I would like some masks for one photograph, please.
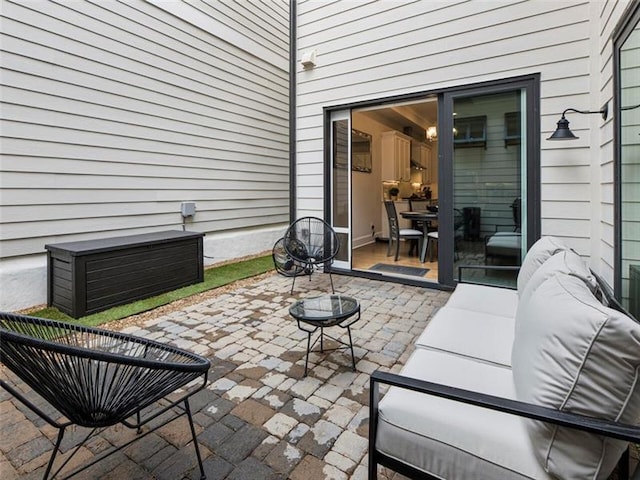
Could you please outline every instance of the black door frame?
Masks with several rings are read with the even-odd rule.
[[[613,35],[613,69],[614,91],[614,132],[613,136],[614,142],[614,232],[614,295],[617,300],[622,301],[622,196],[621,181],[622,175],[621,142],[621,96],[620,49],[640,21],[640,1],[630,3]]]
[[[453,162],[454,154],[453,129],[453,104],[456,99],[522,90],[526,91],[526,172],[522,172],[526,177],[526,216],[526,250],[540,237],[541,223],[540,198],[540,111],[539,104],[540,94],[539,90],[540,78],[539,73],[529,76],[464,86],[443,92],[438,104],[438,128],[440,135],[438,164],[439,204],[439,248],[438,263],[439,284],[455,286],[454,257],[454,218],[453,214],[454,202],[453,196],[454,184]]]
[[[527,139],[527,236],[526,240],[528,249],[540,236],[540,78],[540,74],[536,73],[528,75],[447,88],[420,92],[332,106],[323,108],[324,152],[324,217],[327,221],[331,215],[331,149],[330,139],[331,113],[338,110],[350,110],[366,107],[387,105],[430,98],[437,94],[438,100],[438,175],[440,212],[451,212],[450,216],[439,218],[439,230],[447,228],[444,238],[453,238],[453,173],[450,161],[444,159],[453,159],[453,121],[452,111],[447,112],[444,105],[447,100],[453,105],[453,99],[458,97],[505,92],[523,88],[527,93],[526,101]],[[384,281],[442,289],[449,289],[455,287],[453,267],[453,242],[443,242],[438,251],[439,273],[438,283],[385,276]],[[330,269],[344,274],[377,279],[382,278],[374,273],[359,271]],[[450,192],[443,196],[442,191]],[[447,273],[443,275],[445,268]]]

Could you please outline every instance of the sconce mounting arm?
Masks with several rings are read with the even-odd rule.
[[[583,114],[598,114],[598,113],[602,115],[603,120],[606,120],[608,116],[608,103],[605,103],[601,110],[597,111],[587,111],[570,108],[565,109],[562,114],[562,118],[565,118],[565,114],[568,112],[573,112]]]

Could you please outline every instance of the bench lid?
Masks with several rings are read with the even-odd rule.
[[[123,249],[139,246],[167,243],[177,240],[184,240],[192,238],[202,238],[206,234],[199,232],[193,232],[177,230],[171,230],[142,234],[102,238],[98,239],[50,244],[45,245],[45,249],[50,252],[59,251],[67,253],[73,256],[83,255]]]

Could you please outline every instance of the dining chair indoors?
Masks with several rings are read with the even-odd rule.
[[[463,237],[464,218],[463,213],[460,209],[454,209],[454,260],[457,261],[459,260],[460,241]],[[425,260],[428,254],[430,262],[434,261],[435,256],[435,252],[437,252],[439,239],[438,231],[429,229],[428,234],[427,232],[425,243],[423,246],[424,250],[421,257]]]
[[[423,231],[411,228],[400,228],[396,209],[393,201],[384,201],[385,207],[389,224],[389,234],[387,256],[391,256],[392,245],[395,243],[395,261],[397,261],[399,257],[399,248],[401,239],[410,240],[417,240],[419,245],[418,251],[422,251],[423,247],[423,243],[425,240]]]
[[[409,199],[409,211],[427,211],[430,205],[430,200],[416,199]],[[423,230],[424,226],[426,226],[429,231],[434,231],[438,228],[434,226],[432,221],[428,220],[427,221],[421,220],[414,220],[412,223],[412,228],[419,230]],[[423,225],[424,222],[426,225]]]
[[[308,275],[310,281],[313,271],[330,265],[338,253],[340,246],[338,236],[332,227],[322,219],[315,217],[302,217],[289,226],[283,238],[283,244],[285,252],[295,264],[302,268],[302,274]],[[293,293],[296,278],[300,274],[292,275],[293,279],[291,293]],[[328,268],[332,291],[335,293],[331,272]]]
[[[411,211],[417,211],[426,210],[428,209],[426,208],[430,206],[430,200],[420,199],[413,199],[409,198],[409,207]]]

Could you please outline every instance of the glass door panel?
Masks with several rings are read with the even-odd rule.
[[[350,231],[351,219],[351,154],[350,118],[348,112],[333,112],[331,119],[331,160],[332,164],[331,173],[331,216],[330,221],[338,236],[340,243],[340,248],[333,265],[338,268],[351,269],[351,235]]]
[[[640,318],[640,28],[636,20],[635,26],[621,45],[619,53],[619,92],[620,104],[619,149],[619,214],[619,251],[618,294],[623,304],[635,318]],[[640,12],[635,17],[640,17]]]
[[[522,221],[522,213],[527,211],[522,199],[526,198],[525,186],[526,156],[526,136],[523,131],[525,124],[525,90],[518,89],[505,92],[482,95],[456,97],[453,101],[453,154],[452,163],[453,185],[453,232],[454,278],[458,280],[457,265],[519,265],[526,249],[526,222]],[[464,279],[487,284],[514,286],[516,276],[513,271],[494,269],[464,270]]]

